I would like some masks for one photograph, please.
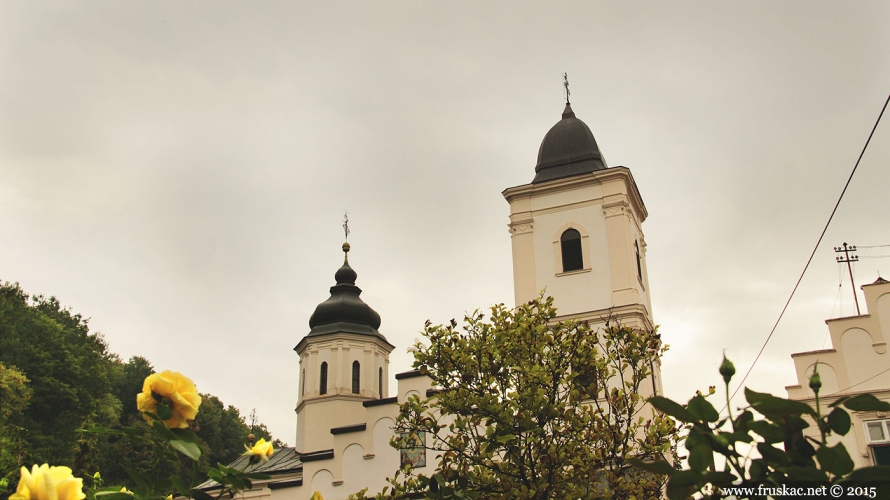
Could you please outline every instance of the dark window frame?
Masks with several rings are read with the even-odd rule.
[[[323,395],[327,394],[328,363],[326,362],[322,362],[320,368],[320,373],[319,394]]]
[[[358,360],[352,362],[352,394],[360,394],[360,372],[361,368]]]
[[[579,231],[573,228],[569,228],[564,231],[560,237],[560,248],[562,260],[562,268],[563,272],[568,272],[582,270],[584,269],[584,264],[582,244],[582,237]]]

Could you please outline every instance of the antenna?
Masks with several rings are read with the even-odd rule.
[[[851,287],[852,285],[854,299],[857,311],[857,315],[861,315],[858,299],[851,267],[851,262],[858,262],[858,255],[850,255],[850,252],[856,251],[856,246],[852,245],[849,246],[845,241],[842,247],[834,247],[834,251],[837,253],[842,253],[845,255],[836,257],[836,261],[839,263],[846,263],[851,280]]]

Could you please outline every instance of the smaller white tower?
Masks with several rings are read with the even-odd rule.
[[[309,321],[310,331],[294,348],[300,358],[300,379],[298,401],[296,408],[297,420],[296,450],[303,453],[330,449],[333,441],[330,432],[312,433],[309,429],[327,429],[354,423],[353,416],[360,411],[362,402],[386,397],[388,393],[388,379],[389,355],[394,348],[378,330],[381,322],[380,315],[360,299],[361,289],[355,285],[357,275],[348,262],[349,243],[343,243],[344,263],[335,274],[336,284],[330,288],[330,298],[318,305]]]

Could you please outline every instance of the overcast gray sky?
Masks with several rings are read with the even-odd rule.
[[[562,72],[570,76],[573,109],[590,127],[610,165],[631,168],[650,214],[644,226],[655,319],[671,347],[663,366],[666,393],[682,400],[716,382],[723,348],[742,373],[749,367],[789,294],[890,91],[890,5],[885,2],[287,2],[8,2],[0,2],[0,280],[19,282],[28,293],[51,294],[84,315],[120,357],[145,356],[158,369],[178,370],[246,415],[252,407],[277,437],[293,445],[298,359],[292,349],[304,334],[314,307],[326,298],[342,256],[342,215],[348,209],[352,226],[350,258],[365,300],[382,315],[381,331],[394,345],[391,374],[411,368],[406,350],[427,320],[441,322],[513,297],[508,207],[500,191],[532,180],[539,141],[562,114]],[[790,353],[827,347],[825,318],[854,312],[848,278],[840,290],[832,245],[889,245],[890,123],[880,126],[803,284],[747,385],[778,394],[795,381]],[[890,273],[889,248],[862,249],[854,275],[860,285]]]

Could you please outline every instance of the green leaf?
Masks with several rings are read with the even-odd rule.
[[[170,429],[171,433],[174,435],[177,440],[193,443],[198,443],[198,439],[196,434],[192,431],[188,429],[180,429]]]
[[[156,410],[158,418],[161,420],[167,420],[172,418],[172,410],[168,405],[163,403],[159,403]]]
[[[770,464],[774,464],[774,466],[783,466],[790,463],[790,459],[785,452],[766,443],[758,443],[757,448],[766,463]]]
[[[705,445],[699,445],[692,448],[689,455],[688,462],[691,469],[699,472],[703,472],[712,464],[713,452],[709,446]]]
[[[766,463],[761,459],[756,459],[751,461],[749,468],[750,479],[755,481],[759,481],[765,478],[769,470],[768,466],[764,464]]]
[[[748,423],[749,428],[755,433],[760,436],[763,437],[766,443],[778,443],[784,441],[785,434],[783,430],[777,426],[765,420],[761,420],[757,421],[753,421]]]
[[[147,489],[151,489],[151,479],[145,474],[128,468],[124,470],[136,484],[140,487]]]
[[[497,441],[501,443],[501,444],[505,444],[515,439],[515,436],[511,434],[507,434],[505,435],[497,437]]]
[[[670,399],[658,396],[654,396],[647,400],[654,408],[682,422],[689,423],[696,422],[697,420],[688,410]]]
[[[851,427],[851,419],[848,413],[840,407],[835,407],[829,414],[827,418],[828,424],[832,431],[840,435],[846,435],[849,431]]]
[[[816,456],[823,471],[829,472],[836,476],[843,476],[853,470],[854,464],[846,449],[842,443],[838,443],[835,447],[823,446],[816,451]]]
[[[833,408],[839,405],[849,399],[850,399],[850,396],[845,396],[837,399],[835,401],[828,405],[828,407]]]
[[[711,471],[706,473],[702,476],[704,481],[718,486],[727,486],[732,484],[737,478],[733,473],[725,471]]]
[[[854,470],[841,481],[845,483],[852,482],[871,482],[876,481],[887,482],[890,477],[890,466],[882,466],[884,465],[861,468]]]
[[[696,471],[688,470],[683,470],[676,473],[671,476],[668,482],[667,489],[667,495],[670,500],[687,500],[694,492],[698,491],[702,479],[702,475]]]
[[[176,492],[180,495],[187,495],[189,491],[189,488],[182,479],[174,475],[170,477]]]
[[[172,440],[176,439],[175,433],[174,435],[171,430],[167,428],[163,422],[159,420],[154,420],[152,423],[152,428],[159,434],[163,437],[168,440]]]
[[[814,467],[807,467],[791,465],[786,468],[789,480],[798,481],[821,482],[827,481],[827,477],[824,472]]]
[[[216,500],[214,497],[201,490],[198,489],[194,489],[190,492],[192,497],[196,500]]]
[[[890,411],[890,403],[878,399],[871,394],[865,393],[852,397],[844,402],[843,405],[847,408],[853,411]]]
[[[679,471],[665,461],[661,460],[658,460],[654,462],[647,462],[634,458],[628,459],[628,463],[633,466],[656,474],[667,475],[669,476]]]
[[[780,416],[791,415],[795,416],[805,414],[815,415],[815,411],[808,405],[800,402],[777,397],[766,393],[758,393],[745,387],[746,398],[753,408],[757,411],[767,416]]]
[[[219,483],[223,483],[224,474],[217,469],[213,468],[209,468],[207,472],[208,477],[213,480]]]
[[[201,451],[198,445],[195,443],[175,439],[170,441],[171,446],[178,451],[183,454],[195,461],[199,460],[201,455]]]
[[[709,422],[716,422],[719,418],[719,414],[711,404],[703,396],[697,395],[689,400],[687,407],[688,411],[699,420]]]

